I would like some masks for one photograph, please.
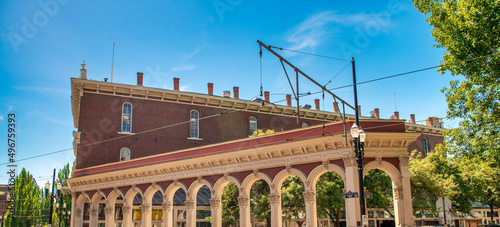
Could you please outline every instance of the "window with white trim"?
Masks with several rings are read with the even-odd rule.
[[[248,135],[253,135],[254,133],[257,129],[257,121],[256,117],[251,116],[249,119],[249,132],[250,134]]]
[[[123,132],[130,133],[132,132],[131,127],[132,129],[132,104],[127,102],[122,105],[122,124],[121,131]]]
[[[428,146],[428,140],[425,138],[423,138],[423,145],[424,153],[424,157],[427,157],[428,151],[429,151]]]
[[[195,110],[191,110],[190,115],[190,138],[199,138],[199,112]]]
[[[132,159],[131,158],[131,150],[129,148],[125,147],[123,147],[120,151],[120,161],[124,161]]]
[[[308,127],[309,126],[307,122],[302,122],[301,127],[304,128]]]

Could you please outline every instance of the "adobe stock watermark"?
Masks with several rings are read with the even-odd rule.
[[[389,26],[390,22],[391,24],[392,15],[400,14],[401,4],[399,0],[392,0],[387,4],[386,9],[375,12],[370,13],[371,20],[356,28],[357,33],[353,38],[352,42],[343,42],[340,44],[340,48],[344,56],[344,58],[348,59],[356,54],[361,52],[361,49],[366,48],[370,43],[373,37],[378,36],[383,29],[383,28]]]
[[[239,5],[244,1],[242,0],[214,0],[213,3],[214,8],[218,15],[221,21],[225,20],[224,19],[224,14],[229,11],[230,12],[234,11],[235,7]]]
[[[21,18],[22,24],[18,31],[12,31],[7,34],[7,37],[14,51],[18,54],[20,45],[28,43],[30,39],[33,39],[38,33],[40,29],[46,26],[49,22],[50,18],[54,18],[58,13],[61,5],[66,5],[70,0],[39,0],[38,4],[41,9],[35,12],[30,18],[24,17]]]
[[[157,63],[155,69],[149,66],[146,67],[146,71],[147,75],[146,80],[149,86],[161,88],[167,88],[168,86],[169,81],[169,77],[166,72],[162,72],[160,69],[160,65],[158,64]]]

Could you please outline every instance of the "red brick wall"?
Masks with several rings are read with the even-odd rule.
[[[409,153],[413,151],[413,150],[417,150],[419,153],[421,158],[425,158],[424,151],[424,141],[423,143],[424,138],[426,138],[428,142],[428,152],[433,152],[435,148],[438,144],[442,144],[444,140],[444,137],[439,135],[423,134],[422,133],[419,137],[408,146],[408,151]]]
[[[101,94],[85,93],[81,98],[79,129],[81,136],[81,141],[77,152],[76,167],[78,169],[119,161],[120,148],[125,147],[131,148],[131,159],[184,149],[248,137],[249,131],[249,116],[257,117],[259,129],[287,130],[297,128],[296,117],[283,116],[260,113],[253,111],[236,111],[223,114],[219,116],[207,119],[202,118],[227,111],[225,109],[208,106],[195,105],[184,103],[173,103],[129,97],[121,97]],[[118,134],[121,130],[121,116],[122,106],[124,102],[129,102],[133,105],[132,120],[132,133],[139,133],[134,135]],[[200,114],[200,130],[199,135],[202,140],[189,140],[189,119],[191,110],[197,110]],[[322,124],[322,121],[309,119],[300,119],[311,125]],[[166,126],[173,126],[144,133],[140,133],[148,130],[157,129]],[[173,125],[182,122],[186,123],[174,126]]]

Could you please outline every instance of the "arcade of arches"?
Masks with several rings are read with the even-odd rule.
[[[265,180],[270,187],[271,226],[282,226],[281,187],[286,178],[293,175],[299,177],[304,184],[305,216],[305,226],[318,226],[316,204],[316,183],[321,175],[327,172],[335,172],[341,176],[344,182],[344,191],[359,192],[355,157],[349,134],[346,140],[343,133],[327,134],[323,132],[339,130],[331,125],[324,127],[319,126],[279,133],[261,137],[234,141],[116,163],[75,171],[75,177],[68,179],[73,199],[71,217],[72,226],[100,226],[101,222],[108,226],[169,226],[209,226],[200,224],[207,221],[198,216],[205,214],[211,217],[211,226],[222,226],[221,196],[224,187],[229,183],[234,183],[239,189],[238,202],[240,211],[239,226],[252,226],[249,199],[251,186],[258,180]],[[391,131],[368,131],[365,146],[364,175],[373,169],[381,169],[390,176],[393,186],[395,222],[396,226],[414,226],[409,175],[407,148],[421,133],[397,132]],[[346,199],[345,204],[347,226],[356,226],[359,221],[359,199]],[[201,201],[196,201],[201,187],[210,193],[209,199],[203,207]],[[177,206],[180,189],[184,190],[184,205],[181,209]],[[99,209],[104,210],[104,217],[100,216]],[[89,216],[88,220],[84,219],[84,214]]]

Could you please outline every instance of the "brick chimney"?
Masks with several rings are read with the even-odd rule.
[[[441,126],[439,118],[435,117],[430,117],[426,119],[426,125],[429,126],[437,127],[441,127]]]
[[[379,113],[379,109],[377,108],[375,108],[374,111],[374,115],[376,119],[379,119],[380,117]]]
[[[286,104],[287,106],[291,106],[291,95],[288,95],[287,93],[286,98]]]
[[[416,123],[415,118],[415,114],[410,114],[410,123],[415,124]]]
[[[270,98],[269,95],[270,97],[270,92],[266,91],[264,91],[264,99],[266,102],[270,102]]]
[[[87,77],[87,70],[85,69],[86,65],[84,61],[83,61],[82,65],[81,63],[82,69],[80,69],[80,75],[79,79],[85,79],[86,81]]]
[[[360,117],[361,115],[361,106],[358,105],[358,113]]]
[[[137,72],[137,85],[139,86],[143,86],[143,73],[141,72]]]
[[[237,86],[233,87],[233,95],[234,99],[239,99],[239,87],[235,87]]]
[[[208,91],[208,95],[213,95],[213,85],[215,84],[211,83],[207,83]]]
[[[394,113],[395,118],[398,120],[401,119],[399,117],[399,113],[400,112],[396,111]]]
[[[320,100],[318,99],[314,99],[315,107],[316,110],[320,110]]]
[[[180,91],[179,90],[179,83],[180,79],[178,78],[173,78],[174,86],[174,90]]]
[[[335,113],[339,113],[340,111],[339,112],[339,107],[338,102],[334,101],[336,102],[333,102],[333,106],[334,110]]]

